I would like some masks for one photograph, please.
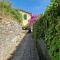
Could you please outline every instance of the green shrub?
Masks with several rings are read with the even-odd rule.
[[[60,9],[60,2],[55,0],[51,3],[50,7],[49,5],[44,14],[40,15],[40,17],[34,25],[33,28],[33,35],[36,40],[40,38],[43,38],[47,46],[49,54],[51,58],[51,60],[59,60],[60,56],[59,49],[60,51],[60,11],[59,13]]]
[[[16,19],[20,24],[22,20],[22,15],[18,12],[20,11],[11,7],[11,3],[9,2],[0,2],[0,13],[1,11],[3,15],[4,12],[4,15],[12,15],[12,17]]]

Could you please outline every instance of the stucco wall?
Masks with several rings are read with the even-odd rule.
[[[31,14],[21,11],[20,12],[22,15],[22,26],[26,26],[28,24],[28,20],[31,19]],[[27,19],[25,21],[24,17],[24,13],[25,14],[27,15]]]

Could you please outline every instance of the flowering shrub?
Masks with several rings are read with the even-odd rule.
[[[28,20],[28,25],[31,26],[36,22],[37,18],[37,16],[32,16],[30,20]]]

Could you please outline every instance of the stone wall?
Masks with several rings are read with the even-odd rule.
[[[12,52],[16,49],[16,47],[20,42],[24,36],[24,34],[22,34],[22,29],[20,25],[15,21],[11,19],[6,18],[2,18],[1,20],[0,18],[0,60],[6,60],[10,57]]]

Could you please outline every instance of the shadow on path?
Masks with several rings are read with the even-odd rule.
[[[39,59],[36,47],[35,46],[34,40],[32,38],[32,34],[30,33],[31,34],[26,34],[24,38],[22,39],[20,43],[16,48],[16,49],[12,55],[8,60],[39,60]]]

